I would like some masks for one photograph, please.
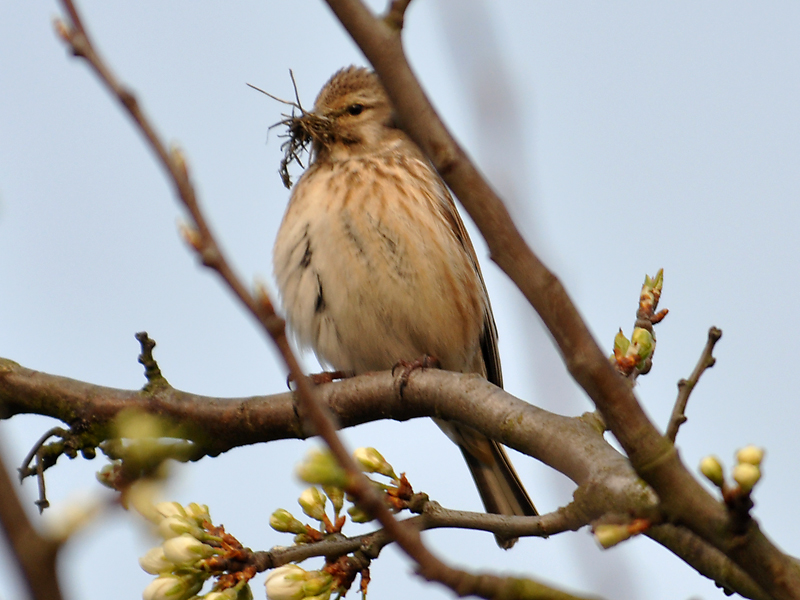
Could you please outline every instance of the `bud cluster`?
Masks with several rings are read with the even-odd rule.
[[[743,448],[736,453],[736,464],[730,474],[736,483],[736,487],[731,487],[726,483],[721,461],[715,456],[706,456],[700,463],[700,471],[709,481],[722,490],[722,494],[727,502],[735,497],[748,496],[761,478],[761,462],[764,458],[764,449],[751,445]]]
[[[222,574],[220,570],[214,568],[214,559],[225,556],[232,546],[241,546],[236,542],[231,544],[232,537],[224,533],[224,528],[213,527],[207,506],[194,503],[184,506],[176,502],[164,502],[146,507],[140,505],[136,507],[152,523],[163,540],[161,544],[151,549],[138,561],[144,571],[157,576],[143,591],[143,600],[243,600],[252,600],[252,594],[245,577],[236,582],[230,581],[223,585],[219,582],[211,591],[201,596],[197,595],[209,577]]]
[[[280,508],[274,511],[270,518],[270,526],[277,531],[294,534],[294,544],[306,544],[320,541],[331,535],[340,533],[347,519],[342,513],[346,498],[352,505],[346,510],[353,522],[369,522],[374,518],[359,507],[352,496],[346,492],[349,480],[347,473],[329,451],[312,450],[297,467],[297,473],[300,479],[312,485],[301,493],[298,502],[304,514],[320,524],[316,527],[302,522],[286,509]],[[362,573],[362,588],[366,589],[369,568],[357,567],[358,561],[352,561],[352,569],[340,561],[335,564],[328,563],[322,571],[305,571],[296,565],[290,564],[274,570],[266,580],[267,596],[270,600],[301,600],[307,598],[318,600],[327,600],[334,591],[345,593],[352,583],[356,573]],[[359,448],[354,453],[354,459],[364,473],[388,478],[386,483],[370,478],[373,484],[381,491],[388,506],[396,512],[407,508],[414,491],[403,473],[398,477],[390,463],[374,448]],[[332,508],[332,515],[327,512],[328,500]]]
[[[652,326],[660,322],[667,314],[667,310],[656,311],[663,287],[663,269],[659,269],[655,277],[647,276],[641,290],[639,308],[637,312],[637,324],[641,323],[645,325],[650,324],[647,328],[638,326],[634,328],[630,340],[623,334],[622,330],[615,336],[613,354],[611,358],[612,363],[622,375],[628,377],[636,372],[645,373],[649,371],[649,361],[652,357],[655,350],[655,337],[652,331]]]

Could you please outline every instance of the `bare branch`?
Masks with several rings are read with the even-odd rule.
[[[715,344],[718,342],[722,335],[722,331],[715,327],[709,328],[707,343],[695,368],[688,379],[681,379],[678,383],[678,395],[667,427],[666,436],[670,441],[674,442],[680,427],[687,420],[685,412],[689,397],[694,388],[705,370],[714,366],[716,360],[712,355]]]

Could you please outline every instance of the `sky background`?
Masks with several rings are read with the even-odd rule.
[[[691,469],[712,452],[730,466],[736,449],[752,442],[767,448],[764,478],[756,490],[754,513],[773,540],[790,554],[800,554],[796,508],[799,405],[795,383],[796,361],[800,194],[800,4],[793,2],[608,2],[416,0],[407,15],[405,45],[420,80],[453,133],[505,197],[531,245],[560,276],[599,342],[609,352],[619,326],[630,332],[643,275],[665,268],[663,304],[671,313],[659,328],[654,371],[639,381],[638,396],[655,423],[664,428],[676,395],[676,382],[691,373],[712,324],[723,329],[715,366],[694,391],[677,445]],[[107,386],[136,389],[144,383],[134,332],[145,330],[157,341],[156,357],[171,385],[211,396],[243,396],[284,391],[285,374],[268,342],[212,275],[200,268],[175,231],[182,213],[160,168],[123,112],[82,62],[71,59],[53,33],[54,2],[4,2],[0,11],[0,354],[27,367]],[[127,2],[81,1],[89,32],[116,73],[134,89],[163,136],[183,147],[204,207],[225,249],[245,279],[271,279],[271,249],[288,197],[277,173],[281,140],[267,128],[278,120],[284,107],[245,86],[246,81],[288,99],[293,94],[287,69],[293,69],[301,98],[308,107],[333,71],[364,59],[323,3],[316,0],[219,2],[179,0]],[[645,537],[602,552],[586,531],[521,542],[510,552],[499,551],[488,534],[450,531],[427,533],[426,540],[455,564],[501,573],[524,573],[582,592],[616,598],[657,600],[725,597],[713,584]],[[315,442],[288,441],[242,449],[174,469],[168,499],[209,504],[213,519],[255,550],[290,541],[268,527],[268,515],[279,506],[299,513],[293,467]],[[481,239],[474,234],[498,324],[506,385],[511,393],[550,410],[573,416],[590,409],[589,400],[572,383],[532,309],[488,259]],[[137,599],[150,580],[135,562],[154,543],[135,516],[118,510],[81,534],[61,555],[61,574],[67,599]],[[481,510],[459,453],[429,420],[370,424],[345,433],[351,446],[375,445],[413,484],[448,507]],[[448,590],[423,584],[393,547],[373,564],[370,598],[452,598]],[[55,509],[102,491],[93,478],[105,459],[92,461],[64,459],[47,473],[48,495]],[[514,455],[514,462],[538,508],[548,512],[568,502],[573,486],[532,459]],[[0,452],[15,467],[35,441],[54,422],[24,415],[0,424]],[[26,598],[0,545],[0,600]],[[34,519],[35,483],[28,480],[20,490]],[[262,574],[253,588],[263,599]]]

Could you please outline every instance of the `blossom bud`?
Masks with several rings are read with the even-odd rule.
[[[170,516],[163,519],[158,525],[158,531],[160,536],[166,540],[184,534],[190,534],[196,538],[202,537],[204,532],[186,517]]]
[[[275,531],[299,534],[307,532],[304,524],[298,520],[288,511],[284,509],[276,509],[270,517],[270,525]]]
[[[208,506],[206,505],[202,505],[192,502],[184,508],[187,516],[192,518],[196,521],[198,525],[202,524],[204,521],[211,522],[211,519]]]
[[[733,478],[737,483],[743,492],[748,493],[752,490],[755,485],[759,480],[761,476],[760,468],[758,466],[748,463],[743,462],[735,466],[732,473]]]
[[[366,523],[372,521],[373,517],[359,507],[354,505],[355,506],[349,507],[347,511],[352,521],[356,523]]]
[[[347,484],[347,475],[330,452],[315,449],[308,453],[303,461],[297,466],[297,474],[301,480],[311,484],[326,485],[332,485],[344,488]]]
[[[310,571],[305,574],[305,580],[303,586],[303,592],[306,597],[313,597],[322,599],[326,593],[330,594],[333,579],[331,575],[322,571]]]
[[[148,585],[143,592],[142,596],[143,600],[186,600],[195,594],[202,588],[203,580],[199,577],[187,575],[188,576],[164,575],[157,578]]]
[[[593,534],[597,542],[605,549],[612,547],[623,541],[628,539],[633,535],[628,526],[619,524],[599,524],[594,527]]]
[[[165,518],[174,516],[181,517],[186,517],[187,513],[181,504],[173,501],[174,502],[161,502],[155,505],[155,510],[161,518]]]
[[[187,566],[192,565],[200,559],[208,557],[216,553],[215,549],[211,546],[207,545],[188,533],[187,533],[168,539],[162,544],[165,558],[177,566]]]
[[[630,345],[630,341],[626,338],[621,328],[614,338],[614,351],[615,355],[624,356],[626,353]]]
[[[175,565],[167,560],[163,547],[159,546],[150,549],[146,554],[139,559],[139,563],[142,569],[146,572],[153,575],[158,575],[162,573],[169,573],[174,569]]]
[[[736,455],[737,462],[749,464],[756,466],[760,466],[764,456],[764,450],[753,445],[749,445],[739,450]]]
[[[325,508],[327,500],[324,494],[317,487],[309,487],[299,497],[298,502],[306,515],[318,521],[323,521],[325,514]]]
[[[323,489],[328,498],[330,499],[333,506],[334,510],[337,515],[343,507],[344,501],[344,492],[341,488],[333,486],[323,486]]]
[[[121,469],[121,461],[117,460],[103,466],[96,474],[96,478],[103,486],[116,490],[116,483],[119,477],[119,473]]]
[[[700,471],[706,478],[718,487],[722,487],[724,483],[724,477],[722,465],[717,457],[709,455],[702,459],[700,465]]]
[[[631,344],[637,356],[640,360],[644,360],[651,356],[653,350],[654,342],[652,334],[647,329],[636,327],[633,332],[631,339]]]
[[[355,459],[361,466],[364,471],[370,473],[378,473],[396,479],[396,476],[391,465],[385,459],[376,449],[371,447],[365,448],[362,447],[355,450],[353,454]]]
[[[294,564],[287,564],[272,570],[268,575],[265,582],[266,592],[268,600],[300,600],[306,596],[303,589],[304,578],[306,571],[300,567]]]

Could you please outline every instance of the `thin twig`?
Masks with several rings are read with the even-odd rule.
[[[395,31],[400,32],[404,25],[404,20],[406,11],[412,0],[392,0],[388,10],[384,18],[384,22]]]
[[[514,535],[545,537],[569,531],[575,531],[588,524],[585,515],[581,515],[579,510],[571,505],[550,513],[533,518],[521,517],[512,517],[446,509],[433,502],[428,502],[423,514],[405,519],[402,524],[423,531],[444,528],[455,528],[506,534],[509,530]],[[387,545],[394,540],[383,528],[369,533],[352,537],[332,536],[319,542],[253,553],[253,561],[259,572],[291,562],[297,562],[314,557],[335,557],[359,550],[369,549],[368,554],[374,558]]]
[[[60,600],[61,596],[56,568],[56,559],[59,547],[58,543],[41,536],[31,524],[16,493],[11,479],[0,454],[0,524],[32,597],[35,600]]]
[[[712,355],[715,345],[722,336],[722,331],[714,326],[709,329],[707,342],[696,366],[688,379],[681,379],[678,383],[678,395],[667,427],[666,436],[674,444],[680,426],[687,420],[685,412],[689,397],[704,371],[714,366],[716,360]]]

